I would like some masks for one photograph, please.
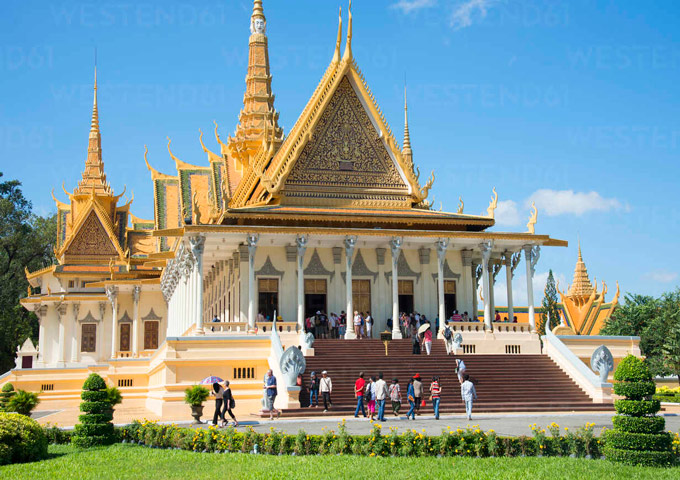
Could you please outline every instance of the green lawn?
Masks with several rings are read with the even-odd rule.
[[[214,479],[271,479],[286,478],[307,479],[402,478],[406,479],[455,478],[494,479],[604,479],[680,479],[680,468],[662,469],[625,467],[604,461],[563,458],[509,458],[505,459],[441,458],[374,458],[347,456],[286,457],[236,454],[206,454],[183,451],[167,451],[121,444],[110,447],[83,451],[78,451],[69,446],[50,446],[51,459],[41,462],[0,467],[0,479],[97,479]]]

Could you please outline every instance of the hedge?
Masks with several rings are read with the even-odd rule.
[[[620,382],[648,382],[653,381],[653,377],[648,367],[644,362],[644,361],[632,355],[627,355],[618,365],[614,374],[614,380]]]
[[[618,414],[627,415],[634,417],[640,417],[646,415],[653,415],[661,409],[659,400],[638,400],[620,399],[615,401],[615,409]]]
[[[653,395],[656,391],[656,386],[654,382],[623,382],[619,383],[615,383],[613,386],[614,393],[620,396],[635,400],[641,400],[645,397]]]
[[[604,451],[606,458],[609,460],[631,465],[656,466],[664,466],[666,467],[674,465],[677,461],[677,456],[670,452],[628,450],[615,448],[610,446],[605,446]]]
[[[84,448],[100,445],[105,445],[113,443],[115,438],[113,426],[111,422],[112,418],[112,407],[109,401],[104,380],[98,374],[92,373],[83,384],[83,391],[81,395],[82,401],[79,410],[86,413],[79,416],[80,423],[75,426],[72,438],[72,444],[77,447]]]
[[[0,465],[41,460],[47,458],[48,439],[40,425],[34,420],[26,416],[14,413],[0,413]]]
[[[672,437],[667,433],[656,434],[636,433],[613,431],[606,432],[606,444],[619,449],[658,451],[670,451],[672,444]]]
[[[612,418],[614,428],[621,431],[633,433],[644,433],[653,434],[662,432],[665,427],[665,418],[660,416],[644,417],[634,417],[617,415]]]

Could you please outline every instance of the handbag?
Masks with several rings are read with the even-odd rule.
[[[424,398],[421,403],[421,407],[425,407],[426,406],[426,402]]]

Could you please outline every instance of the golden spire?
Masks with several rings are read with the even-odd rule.
[[[352,60],[352,51],[351,47],[352,39],[352,12],[351,10],[352,4],[351,0],[349,1],[348,20],[348,24],[347,39],[345,48],[343,56],[343,60],[348,60],[348,61]]]
[[[97,82],[96,51],[95,53],[94,79],[93,94],[93,107],[88,145],[88,153],[85,168],[82,174],[82,179],[79,183],[74,193],[81,194],[95,192],[99,194],[108,195],[112,194],[110,187],[107,183],[102,157],[101,144],[101,137],[99,125],[97,94],[98,86]]]
[[[283,129],[278,126],[278,113],[274,108],[275,97],[272,92],[272,79],[270,68],[266,30],[266,20],[263,9],[262,0],[254,0],[253,10],[250,23],[249,54],[249,60],[246,79],[246,89],[243,102],[244,106],[239,115],[239,122],[233,139],[230,139],[230,150],[234,156],[245,156],[239,160],[248,165],[250,157],[254,156],[261,146],[266,126],[275,132],[275,139],[278,147],[283,139]]]
[[[334,55],[333,59],[333,63],[339,63],[340,59],[340,54],[342,39],[342,9],[340,6],[339,11],[339,20],[337,38]]]
[[[587,272],[587,269],[583,260],[581,250],[580,241],[579,239],[578,252],[578,258],[575,267],[572,285],[569,289],[568,294],[569,297],[573,297],[588,298],[593,293],[594,289]]]
[[[407,95],[406,86],[404,86],[404,111],[405,117],[404,136],[402,152],[406,161],[410,164],[413,162],[412,151],[410,140],[410,135],[408,121],[408,116]]]

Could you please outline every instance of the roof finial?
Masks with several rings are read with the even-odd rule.
[[[352,51],[351,47],[352,39],[352,13],[351,8],[352,4],[351,0],[349,2],[348,24],[347,39],[345,48],[343,56],[343,60],[352,60]]]
[[[262,0],[254,0],[253,11],[251,17],[251,24],[250,29],[252,34],[258,33],[259,34],[266,34],[266,19],[264,14]]]
[[[404,86],[404,105],[405,119],[404,136],[402,153],[406,157],[409,162],[412,161],[412,151],[410,141],[410,135],[408,121],[407,91],[406,83]]]
[[[93,109],[91,125],[90,137],[97,136],[99,135],[98,109],[97,100],[97,52],[95,47],[94,77],[94,90]]]
[[[333,60],[334,63],[338,63],[340,60],[340,53],[342,37],[342,9],[340,6],[339,11],[339,22],[338,29],[337,38]]]

